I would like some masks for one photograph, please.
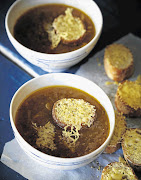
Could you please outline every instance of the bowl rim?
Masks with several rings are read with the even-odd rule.
[[[113,106],[109,98],[105,92],[96,84],[92,81],[88,79],[78,75],[69,73],[48,73],[50,74],[45,74],[35,78],[31,79],[23,84],[15,93],[12,98],[10,105],[9,114],[10,112],[10,121],[12,128],[13,131],[15,136],[18,135],[23,142],[32,150],[32,149],[36,152],[31,154],[33,154],[40,157],[44,157],[43,156],[49,160],[53,161],[54,162],[61,162],[65,163],[78,162],[86,160],[98,155],[100,153],[102,148],[104,152],[104,150],[103,147],[106,146],[106,145],[110,140],[114,131],[115,123],[115,114]],[[21,90],[29,84],[34,81],[38,81],[40,78],[45,77],[50,78],[50,76],[60,76],[64,74],[66,76],[74,76],[77,78],[79,78],[88,82],[94,84],[94,86],[98,88],[101,92],[105,94],[105,96],[109,102],[110,103],[112,112],[110,112],[114,114],[112,115],[113,119],[113,126],[112,130],[110,125],[110,129],[109,134],[108,136],[102,145],[98,148],[90,153],[87,154],[79,157],[67,158],[58,157],[50,155],[49,155],[38,150],[32,146],[27,142],[24,139],[20,134],[18,130],[17,129],[12,116],[12,112],[13,104],[15,100],[15,99]],[[26,96],[26,97],[31,94],[31,93],[35,91],[36,90],[34,90]],[[108,111],[105,108],[106,112]],[[48,87],[46,86],[45,86],[43,87]],[[69,87],[74,87],[72,86],[71,86]],[[37,153],[38,155],[35,154]],[[40,89],[39,87],[38,89]],[[30,152],[32,152],[31,150]],[[16,135],[15,134],[16,132]]]
[[[99,16],[100,22],[100,27],[98,32],[96,29],[96,33],[95,35],[87,44],[80,48],[73,51],[67,52],[66,53],[52,54],[44,53],[33,50],[23,45],[15,39],[15,38],[10,31],[8,21],[10,14],[15,6],[23,0],[16,0],[9,8],[6,14],[5,21],[5,28],[9,38],[10,36],[14,42],[15,41],[18,46],[19,46],[25,49],[25,50],[35,54],[36,55],[40,55],[44,56],[48,55],[53,57],[54,56],[58,57],[61,56],[61,57],[64,56],[68,55],[68,56],[73,54],[82,50],[84,50],[88,47],[95,41],[97,40],[97,39],[100,35],[102,31],[103,25],[103,18],[102,13],[99,7],[96,2],[91,0],[91,3],[96,7],[99,12],[100,18]],[[65,59],[65,62],[69,61],[73,61],[68,58],[69,59]],[[59,60],[57,60],[57,62],[61,61],[62,63],[63,59]],[[56,4],[64,4],[62,3],[56,2],[58,3]],[[44,3],[41,5],[45,4],[49,4],[47,3]],[[90,17],[93,23],[94,23],[91,17]],[[38,6],[37,4],[36,6],[32,6],[34,7]],[[50,63],[50,60],[46,60],[49,61]],[[70,3],[66,4],[69,5],[69,4]],[[54,4],[56,3],[51,3]],[[78,7],[77,9],[79,9]]]

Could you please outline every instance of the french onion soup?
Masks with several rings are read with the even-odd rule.
[[[110,128],[109,121],[107,114],[104,108],[99,101],[92,96],[82,90],[67,86],[48,86],[50,87],[45,87],[38,90],[29,95],[20,105],[16,114],[16,119],[15,123],[18,130],[21,135],[30,145],[39,150],[49,155],[60,157],[65,157],[69,158],[82,156],[92,152],[102,145],[108,137]]]
[[[80,10],[76,8],[69,6],[61,4],[50,4],[48,5],[43,5],[35,7],[29,10],[22,15],[17,21],[14,28],[14,36],[16,40],[26,47],[35,51],[44,53],[55,54],[64,53],[68,52],[73,51],[82,47],[91,41],[95,35],[95,27],[90,17]]]

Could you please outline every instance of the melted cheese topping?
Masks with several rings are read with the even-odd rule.
[[[49,40],[52,44],[51,45],[51,49],[53,49],[57,47],[61,40],[61,38],[59,34],[56,34],[55,29],[54,30],[52,24],[46,23],[48,24],[44,24],[44,28],[48,34],[48,38]]]
[[[124,164],[119,162],[117,162],[109,164],[107,169],[105,169],[105,172],[102,177],[103,177],[103,180],[120,180],[124,179],[128,180],[126,179],[131,180],[136,179],[134,173],[133,175],[132,169]]]
[[[69,126],[76,126],[87,125],[89,128],[93,122],[95,115],[95,110],[96,112],[95,106],[91,105],[90,103],[86,102],[82,99],[65,98],[60,100],[59,100],[56,105],[55,109],[55,113],[58,119],[65,124]]]
[[[141,164],[141,129],[129,129],[131,130],[127,130],[124,136],[124,140],[123,145],[124,143],[124,149],[126,149],[126,154],[128,158],[129,156],[129,160],[130,160],[135,163],[140,164]]]
[[[111,65],[117,68],[122,69],[126,68],[130,65],[133,60],[132,54],[131,53],[129,49],[124,46],[120,44],[113,44],[109,46],[108,46],[105,51],[106,57],[107,58]]]
[[[118,93],[120,97],[123,101],[124,102],[128,105],[136,110],[139,108],[141,108],[141,84],[140,84],[135,81],[136,82],[128,81],[123,82],[125,83],[120,84],[118,89]]]
[[[84,26],[80,18],[78,17],[74,17],[72,14],[73,9],[71,8],[67,8],[65,12],[65,15],[61,15],[54,20],[53,25],[53,26],[58,34],[60,35],[60,37],[66,40],[71,41],[79,39],[82,35],[83,36],[86,30],[85,31]]]
[[[76,142],[80,136],[79,131],[81,129],[82,125],[86,125],[89,127],[91,126],[94,120],[95,114],[95,110],[96,112],[95,106],[91,105],[90,103],[86,102],[82,99],[77,99],[69,98],[67,99],[65,98],[58,101],[55,107],[55,112],[56,116],[59,120],[61,122],[64,124],[65,124],[64,131],[62,132],[63,136],[69,139],[69,143],[71,142],[72,144]]]
[[[36,140],[36,145],[39,147],[47,148],[53,151],[54,150],[56,149],[56,146],[54,142],[55,136],[55,126],[49,122],[43,126],[37,127],[36,124],[33,123],[33,125],[37,132],[38,138]]]
[[[73,9],[71,8],[67,8],[65,12],[65,15],[61,15],[56,18],[51,25],[51,23],[44,24],[44,28],[48,34],[48,38],[51,43],[51,48],[53,49],[57,47],[62,39],[69,42],[67,42],[67,43],[80,39],[85,33],[86,31],[82,22],[80,18],[78,17],[74,17],[72,14]]]

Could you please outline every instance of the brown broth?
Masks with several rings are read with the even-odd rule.
[[[24,100],[17,111],[15,124],[19,132],[24,139],[30,144],[37,149],[47,154],[59,157],[77,157],[88,154],[102,145],[106,139],[109,133],[109,120],[106,112],[102,105],[93,97],[85,92],[81,90],[74,88],[66,86],[49,86],[51,87],[44,88],[36,91]],[[61,98],[70,98],[83,99],[96,107],[97,118],[91,127],[83,127],[80,131],[80,138],[76,142],[75,148],[75,152],[72,153],[70,149],[65,146],[60,138],[57,137],[62,136],[62,129],[55,124],[52,117],[52,108],[54,103]],[[50,121],[55,127],[55,143],[57,146],[57,150],[51,151],[50,149],[37,147],[36,143],[37,133],[33,127],[32,123],[36,123],[37,126],[43,126]],[[49,110],[45,107],[48,102],[51,108]]]
[[[73,7],[73,15],[78,17],[82,20],[86,30],[85,36],[82,41],[77,43],[78,44],[72,44],[66,45],[61,42],[60,43],[57,48],[53,49],[50,48],[51,44],[49,40],[48,39],[48,33],[45,31],[43,26],[44,22],[48,23],[52,23],[55,18],[62,14],[64,14],[65,10],[70,6],[54,4],[49,4],[51,5],[45,5],[34,8],[30,10],[29,10],[20,17],[17,21],[14,28],[14,36],[16,39],[18,41],[23,45],[33,50],[44,53],[55,54],[68,52],[73,51],[82,47],[92,40],[92,39],[95,35],[95,28],[93,23],[89,16],[87,15],[83,12]]]

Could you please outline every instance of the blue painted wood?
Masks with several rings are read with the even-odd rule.
[[[5,58],[4,56],[0,55],[0,157],[2,153],[5,143],[13,139],[14,137],[12,129],[10,124],[9,113],[9,108],[11,100],[14,94],[21,85],[32,78],[32,77],[27,74],[17,66]],[[0,179],[23,179],[20,175],[16,173],[12,170],[1,163],[0,164]]]

